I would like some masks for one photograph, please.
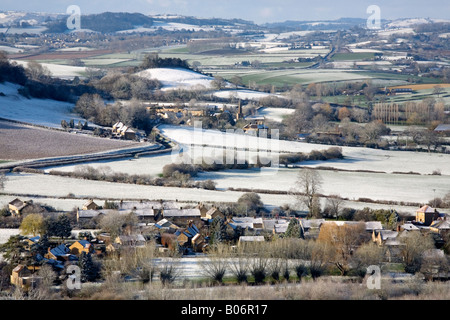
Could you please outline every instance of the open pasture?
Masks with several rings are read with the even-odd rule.
[[[0,121],[0,149],[1,151],[0,158],[4,160],[18,160],[73,155],[98,152],[132,146],[133,142],[114,140],[74,134],[53,130],[21,125],[8,122]]]

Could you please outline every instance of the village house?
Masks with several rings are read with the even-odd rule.
[[[450,222],[447,220],[435,220],[437,221],[433,221],[429,228],[430,228],[430,231],[438,234],[444,237],[450,233]]]
[[[20,215],[22,210],[30,204],[29,202],[20,200],[20,199],[17,198],[8,203],[8,208],[11,214],[17,216],[19,216]]]
[[[33,288],[37,286],[41,280],[43,278],[36,276],[35,277],[25,265],[20,264],[14,268],[10,277],[10,283],[15,286],[27,291],[31,288]]]
[[[200,202],[195,208],[200,210],[201,218],[204,219],[206,218],[206,214],[209,210],[207,208],[204,204]]]
[[[159,229],[167,230],[171,230],[171,229],[175,231],[176,230],[180,228],[178,226],[174,224],[170,221],[166,219],[161,219],[161,220],[155,223],[154,226]]]
[[[100,207],[91,199],[90,200],[83,204],[82,209],[83,210],[96,210]]]
[[[71,254],[71,250],[64,244],[60,244],[60,245],[52,249],[48,248],[48,252],[44,255],[45,258],[50,260],[65,261],[77,261],[78,259],[75,255]]]
[[[213,207],[207,211],[204,215],[202,213],[202,219],[212,220],[213,219],[217,217],[224,218],[224,216],[222,212],[215,207]]]
[[[425,205],[416,211],[416,217],[415,222],[426,226],[430,226],[433,221],[438,219],[439,217],[439,212],[435,209],[429,206],[430,205]]]
[[[373,230],[372,237],[372,241],[376,243],[381,246],[382,245],[386,245],[393,244],[396,240],[399,233],[398,231],[386,230]]]
[[[242,227],[240,228],[246,229],[246,228],[255,230],[260,229],[264,229],[264,223],[263,218],[245,217],[233,217],[229,219],[228,218],[228,223],[232,225]]]
[[[117,210],[111,209],[102,209],[100,210],[94,209],[90,210],[77,210],[76,219],[77,217],[77,222],[89,221],[90,220],[94,218],[114,212],[117,212]]]
[[[79,240],[70,245],[69,247],[70,253],[77,256],[80,256],[83,252],[87,254],[89,253],[93,253],[94,252],[94,248],[92,244],[89,241],[85,240]]]
[[[181,208],[179,209],[163,209],[162,214],[163,218],[170,219],[175,224],[183,226],[184,225],[188,225],[189,221],[193,221],[198,224],[202,223],[201,222],[201,213],[199,209],[193,208]]]
[[[320,228],[325,221],[325,219],[299,219],[299,222],[302,229],[303,234],[305,238],[317,238],[319,234],[320,230]]]
[[[263,224],[264,222],[264,229],[269,232],[271,232],[274,234],[284,234],[286,231],[289,224],[289,221],[285,219],[264,219]]]
[[[414,231],[418,231],[421,229],[415,225],[414,224],[410,222],[407,222],[403,224],[398,226],[397,231],[408,231],[406,232]]]
[[[130,235],[123,235],[117,236],[114,242],[114,243],[118,244],[122,246],[133,246],[135,247],[140,246],[144,246],[146,243],[145,238],[140,234],[134,234]]]
[[[265,241],[264,236],[240,236],[239,238],[238,245],[239,245],[250,243],[259,242],[263,242]]]
[[[8,203],[8,209],[12,216],[19,216],[24,214],[33,213],[42,213],[46,211],[42,206],[38,204],[34,204],[32,200],[27,201],[23,201],[18,198],[15,199]]]

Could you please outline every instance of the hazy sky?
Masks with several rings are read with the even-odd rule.
[[[146,14],[176,14],[209,18],[213,17],[220,18],[241,18],[259,23],[292,20],[318,20],[337,19],[343,17],[355,17],[364,18],[370,16],[366,12],[369,5],[378,5],[381,9],[381,19],[412,18],[420,17],[426,18],[450,19],[450,0],[444,0],[320,0],[202,0],[44,0],[40,1],[20,0],[0,0],[0,10],[36,11],[40,12],[65,13],[68,5],[78,5],[81,9],[82,14],[97,13],[108,11],[140,12]]]

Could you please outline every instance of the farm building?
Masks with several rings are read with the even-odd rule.
[[[112,133],[118,137],[124,138],[124,139],[128,140],[132,140],[136,138],[136,131],[127,126],[123,123],[122,122],[118,122],[114,124],[112,129]]]

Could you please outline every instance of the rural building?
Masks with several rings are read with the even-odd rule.
[[[62,244],[52,249],[48,248],[48,252],[46,253],[44,257],[50,260],[65,261],[78,261],[77,257],[72,254],[70,250],[66,245]]]
[[[224,216],[217,208],[213,207],[207,211],[203,216],[202,214],[202,218],[206,219],[211,220],[217,217],[224,218]]]
[[[264,229],[275,234],[283,234],[286,230],[289,223],[286,219],[264,219]]]
[[[420,230],[417,226],[410,222],[407,222],[399,226],[398,227],[398,231],[408,231],[406,232],[413,231],[418,231]]]
[[[77,210],[77,216],[76,214],[77,220],[77,222],[87,221],[100,216],[105,215],[106,215],[113,212],[117,212],[117,210],[111,209],[103,209],[99,210]]]
[[[142,235],[138,234],[133,234],[135,235],[122,235],[118,236],[115,240],[115,243],[120,245],[127,246],[144,246],[146,242],[144,237]]]
[[[96,210],[100,207],[91,199],[85,203],[82,207],[82,210]]]
[[[12,201],[8,203],[8,208],[11,214],[17,216],[19,216],[20,215],[22,210],[29,205],[29,202],[20,200],[20,199],[17,198]]]
[[[201,221],[201,213],[199,209],[194,208],[190,208],[186,209],[181,208],[179,209],[163,209],[162,214],[163,217],[167,219],[171,219],[175,224],[181,225],[185,225],[191,221],[195,221],[196,223],[200,223]]]
[[[159,229],[164,229],[168,230],[171,229],[175,230],[179,228],[179,227],[174,224],[170,221],[166,219],[162,219],[156,223],[155,224],[154,226]]]
[[[207,217],[206,216],[206,212],[207,214],[208,210],[204,204],[202,203],[198,203],[198,204],[195,208],[200,210],[201,216],[203,218]]]
[[[10,277],[10,283],[15,286],[23,289],[26,290],[33,288],[38,285],[38,284],[42,277],[38,277],[31,274],[31,273],[26,266],[20,264],[14,268]]]
[[[400,233],[398,231],[384,230],[374,230],[372,234],[372,241],[376,243],[381,246],[387,244],[387,242],[389,242],[388,244],[394,244],[393,241],[396,241],[397,237]]]
[[[230,219],[229,218],[228,223],[231,225],[238,226],[244,229],[246,228],[253,229],[264,229],[264,223],[262,218],[244,217],[234,217]]]
[[[430,231],[441,235],[444,236],[450,233],[450,222],[447,220],[436,220],[435,222],[434,220],[430,226]]]
[[[19,216],[23,214],[32,213],[41,213],[45,212],[45,209],[41,206],[37,204],[34,204],[32,200],[27,201],[23,201],[18,198],[15,199],[8,203],[8,209],[10,213],[14,216]]]
[[[70,253],[77,256],[80,256],[83,252],[88,253],[92,253],[94,250],[93,246],[89,241],[85,240],[79,240],[75,242],[70,246],[69,247]]]
[[[119,121],[113,125],[112,132],[112,133],[118,137],[125,138],[123,139],[130,140],[134,140],[136,137],[136,131],[127,126],[123,123]]]
[[[417,210],[416,213],[416,222],[421,224],[425,226],[430,226],[433,221],[438,219],[439,218],[439,214],[437,210],[427,205],[426,205]]]
[[[313,231],[319,232],[321,226],[325,221],[325,219],[300,219],[299,221],[304,233],[308,232]]]
[[[265,241],[264,236],[240,236],[239,239],[239,244],[249,243],[258,242],[263,242]]]
[[[434,130],[434,132],[445,135],[450,135],[450,124],[439,124]]]

